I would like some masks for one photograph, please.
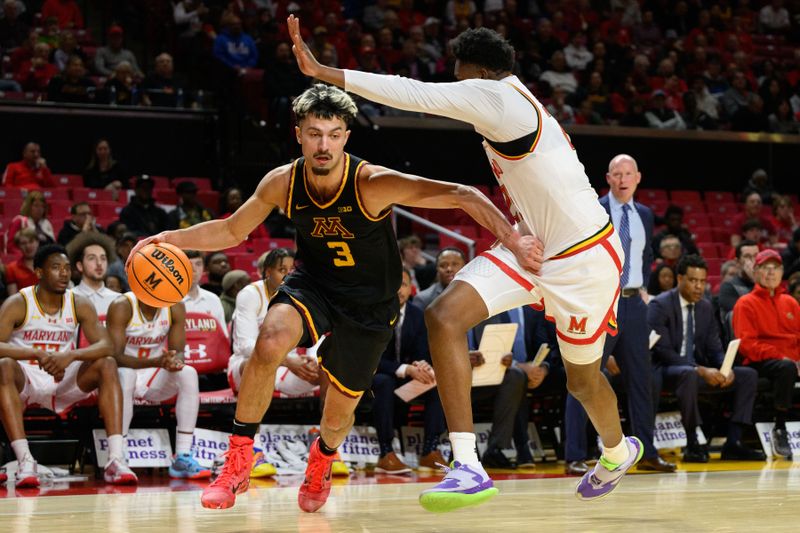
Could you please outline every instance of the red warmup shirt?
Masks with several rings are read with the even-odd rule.
[[[35,273],[26,266],[23,259],[19,259],[18,261],[8,264],[6,268],[6,283],[8,284],[15,283],[18,290],[38,283],[38,278]]]
[[[774,296],[770,296],[770,291],[757,284],[751,293],[741,297],[734,306],[733,315],[733,325],[735,336],[741,339],[739,353],[743,355],[745,364],[771,359],[787,358],[800,362],[800,304],[780,287],[775,292]]]
[[[41,11],[43,21],[52,16],[58,18],[58,24],[60,28],[66,28],[71,26],[78,29],[84,27],[84,21],[80,9],[75,0],[46,0],[42,7]]]
[[[45,165],[37,169],[30,166],[23,160],[8,164],[2,179],[2,184],[7,187],[16,187],[28,189],[38,189],[52,186],[52,176],[50,171]]]

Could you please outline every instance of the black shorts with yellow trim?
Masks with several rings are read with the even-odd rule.
[[[354,397],[371,388],[373,377],[381,357],[392,337],[394,323],[399,315],[399,302],[396,297],[384,302],[368,305],[340,301],[329,298],[325,290],[306,275],[296,271],[285,278],[269,305],[283,303],[291,305],[297,309],[303,319],[304,333],[298,346],[308,348],[314,346],[320,338],[325,337],[318,350],[320,365],[334,387],[347,396]]]

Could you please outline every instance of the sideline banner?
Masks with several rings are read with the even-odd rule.
[[[762,447],[768,458],[773,457],[773,452],[771,442],[771,432],[774,427],[774,422],[758,422],[756,427]],[[795,421],[793,422],[786,422],[786,427],[789,437],[789,442],[793,452],[793,461],[800,461],[800,422]]]
[[[172,450],[168,431],[164,429],[140,429],[130,429],[125,443],[124,443],[129,466],[134,467],[169,467],[172,460]],[[104,429],[94,429],[93,433],[98,467],[103,467],[107,464],[109,455],[108,440]]]
[[[226,452],[228,448],[230,433],[210,430],[200,428],[196,428],[194,432],[193,445],[194,457],[200,465],[207,468],[211,467],[216,457]]]
[[[654,434],[654,444],[657,449],[668,449],[685,447],[687,442],[685,429],[681,422],[681,416],[679,411],[671,411],[656,414]],[[700,427],[696,427],[696,431],[699,444],[706,444],[707,440]]]

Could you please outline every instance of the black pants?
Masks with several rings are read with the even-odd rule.
[[[493,401],[492,427],[486,449],[496,448],[501,449],[510,447],[516,419],[519,411],[526,397],[527,385],[527,374],[520,369],[511,367],[506,370],[503,380],[499,386],[477,387],[472,389],[471,396],[473,404],[482,403],[488,401]]]
[[[694,366],[667,366],[656,369],[654,375],[654,389],[660,390],[662,382],[664,390],[672,391],[677,396],[683,425],[688,435],[694,435],[695,428],[702,424],[698,401],[699,393],[734,391],[734,402],[731,417],[731,422],[747,425],[752,424],[752,412],[756,394],[758,375],[753,369],[745,367],[733,367],[735,378],[731,387],[724,389],[709,386],[697,372]]]
[[[769,359],[763,361],[749,364],[749,366],[758,372],[759,377],[764,377],[768,379],[772,382],[774,394],[774,406],[776,410],[787,411],[791,408],[794,385],[798,378],[798,372],[796,364],[793,361],[784,359]]]
[[[390,446],[394,435],[394,419],[397,409],[407,413],[408,405],[395,396],[394,391],[401,383],[400,379],[389,374],[377,373],[373,379],[372,390],[374,395],[373,412],[373,422],[375,426],[378,440],[381,444]],[[433,388],[419,397],[424,403],[424,439],[428,439],[439,435],[445,431],[446,427],[444,414],[437,388]]]

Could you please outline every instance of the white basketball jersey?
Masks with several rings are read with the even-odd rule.
[[[268,291],[264,280],[260,280],[253,282],[243,289],[248,291],[251,294],[257,294],[259,305],[256,317],[257,326],[260,328],[266,317],[269,305]]]
[[[524,86],[504,81],[532,104],[529,111],[537,115],[538,130],[527,139],[521,150],[518,141],[506,143],[483,143],[489,162],[511,212],[517,221],[524,220],[532,231],[545,244],[544,257],[547,259],[592,236],[609,223],[609,216],[600,204],[567,134],[536,98]],[[511,155],[504,154],[501,148],[513,144],[517,150]]]
[[[124,295],[130,302],[132,309],[132,317],[126,328],[126,338],[125,355],[138,358],[156,358],[162,355],[171,324],[171,314],[169,308],[159,308],[152,320],[147,320],[140,309],[138,300],[133,292],[128,292]]]
[[[26,314],[24,322],[20,327],[13,330],[8,341],[11,345],[42,350],[48,352],[62,352],[74,349],[76,345],[78,333],[78,323],[75,308],[74,295],[72,289],[67,289],[62,297],[61,309],[56,313],[52,315],[45,313],[38,301],[35,290],[37,286],[29,286],[19,291],[25,301],[26,307]],[[28,361],[32,364],[36,364],[36,361]]]

